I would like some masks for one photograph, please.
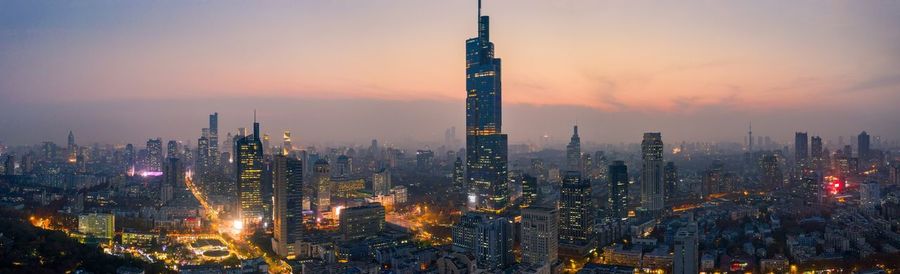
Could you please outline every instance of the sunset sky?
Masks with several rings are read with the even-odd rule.
[[[475,35],[476,1],[332,0],[324,1],[0,1],[0,141],[11,145],[63,140],[70,129],[83,141],[107,143],[142,142],[151,136],[196,141],[208,113],[221,112],[221,133],[251,124],[253,109],[257,109],[264,131],[277,137],[282,129],[290,129],[305,143],[362,142],[374,138],[395,142],[442,140],[444,129],[454,125],[462,139],[465,88],[464,40]],[[583,140],[600,143],[639,142],[642,131],[661,131],[665,141],[743,141],[747,122],[753,120],[755,133],[787,142],[795,131],[808,131],[827,140],[868,130],[873,136],[900,137],[900,1],[699,1],[485,0],[483,13],[492,17],[491,37],[503,62],[504,128],[512,142],[530,142],[547,133],[560,141],[566,139],[573,123],[581,124]]]

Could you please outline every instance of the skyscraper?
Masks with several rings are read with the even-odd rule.
[[[283,257],[288,257],[295,256],[297,252],[297,245],[301,239],[303,230],[302,211],[303,166],[301,160],[281,155],[275,155],[273,166],[273,180],[274,186],[273,193],[273,237],[272,241],[273,249],[277,254]]]
[[[797,166],[806,164],[808,160],[809,155],[808,136],[806,132],[795,132],[795,163]]]
[[[208,148],[209,162],[208,164],[213,167],[218,167],[220,163],[219,158],[220,153],[219,149],[218,134],[218,113],[216,112],[209,115],[209,132],[207,137],[209,144]]]
[[[528,174],[523,174],[521,179],[522,187],[522,199],[521,206],[526,207],[530,206],[535,203],[538,199],[538,191],[537,178]]]
[[[824,167],[824,162],[823,145],[822,138],[818,136],[812,136],[810,139],[810,159],[813,167],[817,169]]]
[[[673,162],[670,161],[665,164],[664,169],[665,198],[665,200],[667,203],[675,196],[678,181],[677,168]]]
[[[284,155],[289,155],[293,149],[291,137],[291,132],[287,130],[286,129],[283,133],[283,139],[282,152],[280,152]]]
[[[174,140],[170,140],[167,144],[167,152],[166,157],[169,158],[179,158],[179,155],[178,142]]]
[[[235,167],[237,178],[240,208],[240,216],[245,225],[257,223],[261,221],[263,217],[263,206],[261,193],[263,165],[263,149],[259,133],[259,123],[256,122],[254,112],[253,135],[243,136],[235,142]]]
[[[571,250],[578,250],[589,245],[592,240],[595,217],[591,194],[592,194],[590,183],[582,178],[580,172],[574,171],[567,171],[564,176],[562,185],[560,189],[559,208],[560,223],[559,234],[559,240],[561,245]]]
[[[151,172],[162,172],[163,153],[162,148],[162,143],[160,138],[147,140],[146,148],[148,152],[147,157],[147,166],[146,171]]]
[[[311,209],[319,215],[330,209],[331,183],[330,167],[328,162],[324,159],[320,159],[315,162],[311,182],[311,186],[313,193],[311,199]]]
[[[748,151],[751,152],[753,151],[753,144],[752,125],[752,121],[748,126]]]
[[[461,158],[457,157],[454,163],[453,175],[452,180],[453,178],[453,188],[457,191],[461,191],[465,190],[465,171],[463,162]]]
[[[641,206],[646,210],[653,212],[657,212],[663,209],[665,193],[663,167],[663,144],[660,133],[644,133],[642,144],[642,160],[641,193]]]
[[[627,167],[624,161],[614,161],[609,167],[609,184],[608,207],[609,216],[613,218],[624,218],[628,216],[628,176]]]
[[[870,136],[864,131],[857,136],[857,143],[858,157],[860,162],[864,164],[868,164],[869,157],[870,151]]]
[[[184,194],[186,186],[185,181],[185,173],[182,161],[178,158],[167,158],[165,161],[164,170],[163,174],[164,178],[160,191],[160,202],[163,204],[167,203],[177,196],[175,194]]]
[[[573,134],[566,148],[567,166],[567,170],[583,172],[581,165],[581,149],[580,138],[578,134],[578,125],[574,126]]]
[[[550,207],[533,206],[522,209],[521,239],[522,262],[528,264],[535,266],[541,266],[556,261],[558,257],[558,229],[559,217],[557,209]]]
[[[471,196],[476,198],[476,207],[491,210],[500,210],[506,207],[509,199],[508,189],[507,156],[507,136],[501,132],[502,114],[501,87],[501,63],[499,58],[494,58],[494,46],[489,37],[489,16],[481,16],[481,6],[479,0],[478,11],[478,36],[466,40],[466,88],[467,92],[466,107],[466,172],[469,185],[473,187]]]

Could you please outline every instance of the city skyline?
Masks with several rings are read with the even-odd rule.
[[[149,135],[186,141],[194,138],[186,133],[201,121],[200,115],[221,111],[223,133],[247,125],[245,114],[256,108],[271,135],[289,128],[303,141],[359,142],[374,138],[396,142],[440,140],[442,131],[451,126],[462,127],[459,89],[462,61],[455,57],[465,50],[457,38],[467,36],[473,26],[470,2],[431,3],[399,2],[333,3],[266,3],[249,10],[241,3],[114,3],[85,2],[56,5],[30,1],[4,3],[0,48],[5,60],[0,66],[0,91],[5,99],[0,105],[0,127],[21,129],[0,134],[4,144],[26,144],[74,129],[85,139],[103,143],[135,143]],[[512,143],[534,142],[545,133],[563,141],[572,122],[580,121],[585,141],[619,143],[647,131],[663,131],[671,140],[738,141],[744,136],[742,122],[755,121],[758,135],[788,141],[796,123],[808,125],[802,130],[822,136],[849,136],[868,129],[875,136],[898,136],[898,99],[898,29],[891,27],[898,3],[845,2],[767,2],[729,4],[694,1],[668,5],[668,9],[653,4],[571,1],[562,3],[520,2],[516,5],[501,0],[485,2],[485,11],[505,19],[495,26],[498,55],[510,60],[506,65],[506,130]],[[320,122],[300,118],[329,112]],[[329,22],[322,30],[304,27],[318,22]],[[77,20],[79,13],[97,15],[86,21]],[[408,77],[408,71],[416,71],[420,77]],[[765,12],[778,6],[780,13]],[[363,130],[372,136],[358,137]],[[362,23],[370,32],[359,31]],[[328,123],[348,126],[331,128]]]

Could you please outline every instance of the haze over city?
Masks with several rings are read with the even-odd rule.
[[[362,143],[372,138],[402,144],[440,142],[447,127],[463,128],[463,59],[464,43],[458,40],[475,28],[470,1],[317,1],[248,3],[236,1],[196,2],[4,1],[0,14],[0,125],[0,140],[13,145],[49,140],[61,142],[70,129],[86,140],[103,143],[134,143],[148,136],[187,139],[203,121],[202,113],[221,112],[223,129],[248,127],[256,108],[265,133],[293,130],[301,143]],[[900,3],[889,1],[753,1],[738,3],[691,1],[653,3],[586,1],[486,1],[484,10],[505,19],[494,24],[497,55],[504,59],[505,123],[512,143],[536,143],[546,133],[558,144],[565,143],[571,123],[579,122],[587,142],[608,143],[630,142],[647,130],[663,131],[669,140],[724,141],[742,142],[747,123],[753,120],[757,133],[787,142],[795,130],[811,131],[831,141],[867,129],[877,135],[900,136],[900,51],[900,30],[896,23]]]

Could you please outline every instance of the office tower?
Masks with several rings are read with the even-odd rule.
[[[280,152],[284,155],[289,155],[293,150],[292,142],[291,137],[291,132],[286,130],[283,133],[283,141],[282,152]]]
[[[258,223],[263,219],[262,184],[263,160],[263,148],[260,138],[259,124],[256,121],[254,112],[253,135],[246,136],[242,137],[235,142],[235,169],[237,177],[236,179],[238,187],[240,208],[240,216],[245,225]]]
[[[33,172],[34,164],[33,156],[33,152],[30,152],[22,156],[20,163],[20,174],[27,175],[31,174]]]
[[[675,197],[678,181],[677,168],[673,162],[670,161],[665,164],[663,174],[664,172],[665,196],[665,202],[671,201],[671,199]]]
[[[699,243],[697,231],[696,223],[690,223],[687,227],[679,228],[675,234],[674,241],[673,273],[678,274],[691,274],[698,273],[699,257],[698,247]]]
[[[371,203],[367,205],[342,209],[339,213],[339,228],[341,236],[345,240],[356,240],[365,238],[375,236],[382,232],[385,227],[385,208],[379,203]]]
[[[795,132],[795,164],[799,166],[800,165],[805,165],[807,162],[809,154],[808,151],[809,146],[808,145],[808,136],[806,132]]]
[[[389,170],[383,168],[378,171],[372,174],[372,193],[376,196],[381,195],[385,195],[389,194],[392,187],[391,182],[391,175]]]
[[[345,155],[341,155],[337,157],[335,162],[335,166],[333,170],[334,177],[341,178],[347,178],[351,176],[352,164],[352,158]]]
[[[148,153],[147,156],[147,166],[146,171],[154,173],[157,172],[162,172],[163,155],[161,138],[147,140],[146,148]]]
[[[578,125],[574,126],[573,134],[566,148],[566,160],[567,170],[572,171],[576,171],[583,172],[581,165],[581,149],[580,138],[578,134]]]
[[[208,147],[209,162],[209,166],[213,167],[217,167],[220,165],[219,156],[220,152],[219,148],[218,133],[218,113],[216,112],[209,115],[209,123],[208,136],[207,136],[209,144]]]
[[[452,229],[453,245],[453,249],[457,251],[468,252],[472,253],[475,257],[478,267],[485,269],[493,269],[502,267],[514,263],[512,251],[513,244],[512,225],[509,219],[486,213],[473,212],[469,212],[460,217],[460,221],[455,224]]]
[[[429,171],[433,168],[434,156],[434,152],[431,150],[417,150],[416,155],[416,166],[418,170],[423,171]]]
[[[508,189],[507,158],[507,136],[501,132],[502,113],[501,74],[501,63],[499,58],[494,58],[494,46],[489,37],[489,16],[481,16],[481,8],[479,2],[478,13],[478,36],[466,40],[466,159],[466,177],[470,185],[474,187],[474,192],[470,196],[475,198],[477,208],[492,210],[501,210],[506,207],[509,199]]]
[[[465,182],[465,171],[463,162],[461,158],[457,157],[454,163],[453,176],[452,181],[453,179],[453,187],[456,191],[460,192],[464,192],[467,188]]]
[[[195,170],[198,175],[198,178],[205,183],[209,180],[209,175],[212,169],[212,163],[209,146],[209,139],[205,136],[203,136],[198,139],[197,144],[197,157],[195,165]]]
[[[857,136],[857,142],[858,158],[861,163],[868,164],[869,159],[870,155],[870,136],[864,131]]]
[[[558,229],[559,217],[557,209],[551,207],[531,206],[521,210],[522,219],[521,230],[521,243],[522,263],[538,266],[552,263],[558,259]]]
[[[311,208],[319,215],[329,210],[330,206],[331,187],[330,174],[330,167],[328,162],[324,159],[320,159],[315,162],[311,182],[311,186],[313,193],[311,201]]]
[[[559,239],[562,246],[569,247],[575,249],[589,245],[592,240],[595,217],[591,194],[592,194],[591,186],[588,180],[583,179],[578,171],[567,171],[565,173],[560,191],[559,206],[560,225],[559,232]]]
[[[16,160],[14,154],[10,154],[6,156],[4,164],[4,169],[5,167],[4,173],[9,176],[16,175],[15,170],[15,164]]]
[[[167,158],[165,162],[163,174],[164,178],[161,188],[160,199],[161,203],[164,204],[170,201],[178,195],[183,196],[186,190],[185,175],[185,169],[182,160],[178,158]]]
[[[279,256],[286,257],[291,257],[296,256],[299,242],[302,240],[303,226],[302,212],[303,186],[303,170],[302,161],[297,159],[281,155],[275,155],[273,165],[273,176],[274,190],[273,205],[273,236],[272,243],[273,249]]]
[[[818,136],[812,136],[810,139],[810,159],[813,167],[817,169],[822,168],[824,164],[823,145],[822,138]]]
[[[760,158],[760,167],[762,176],[761,179],[761,183],[765,186],[770,189],[781,188],[783,181],[783,176],[779,164],[778,156],[774,153],[767,153]]]
[[[263,144],[263,148],[264,154],[268,155],[271,154],[272,151],[271,150],[272,148],[270,144],[270,136],[267,134],[263,134],[262,142]]]
[[[123,155],[123,159],[126,171],[129,175],[133,176],[135,172],[136,158],[135,152],[133,144],[127,144],[126,146]]]
[[[74,148],[76,145],[75,137],[72,131],[69,131],[69,133],[67,139],[67,147],[69,151],[74,150]]]
[[[167,152],[166,157],[169,158],[179,158],[179,152],[178,145],[177,141],[173,140],[169,140],[167,144]]]
[[[867,182],[859,185],[859,191],[860,207],[866,209],[872,209],[881,202],[880,186],[878,182]]]
[[[528,174],[523,174],[521,179],[522,183],[522,200],[521,207],[528,207],[537,202],[539,197],[538,195],[539,191],[537,183],[537,178]]]
[[[663,209],[665,193],[663,167],[663,144],[660,133],[644,133],[642,144],[642,160],[641,193],[641,206],[646,210],[653,212],[657,212]]]
[[[115,236],[115,216],[111,214],[93,213],[87,214],[79,215],[78,220],[78,229],[81,233],[100,238],[111,239]]]
[[[628,182],[629,184],[627,168],[624,161],[613,161],[612,165],[609,166],[609,182],[608,207],[609,216],[613,218],[624,218],[628,217]]]

